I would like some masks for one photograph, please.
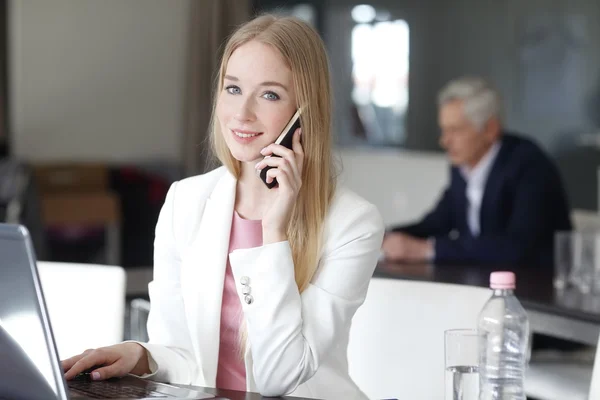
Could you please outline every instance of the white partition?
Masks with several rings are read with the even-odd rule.
[[[448,182],[448,161],[443,153],[403,151],[395,149],[367,148],[343,148],[338,151],[342,169],[340,179],[341,183],[376,205],[379,209],[386,225],[411,222],[422,217],[438,200]]]

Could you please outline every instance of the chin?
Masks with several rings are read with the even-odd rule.
[[[449,161],[452,165],[456,165],[456,164],[460,163],[461,160],[457,157],[456,156],[452,156],[448,154],[447,156]]]
[[[230,148],[231,155],[238,161],[243,162],[241,163],[252,162],[258,162],[259,159],[262,159],[262,156],[259,151],[252,151],[252,152],[247,149],[245,151],[241,151],[238,149],[232,149]]]

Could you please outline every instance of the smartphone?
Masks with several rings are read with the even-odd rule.
[[[289,149],[292,149],[293,139],[293,135],[296,130],[300,127],[300,121],[301,109],[298,109],[285,127],[280,135],[274,143],[279,144]],[[264,182],[269,189],[273,188],[278,184],[275,178],[271,183],[267,183],[267,171],[275,167],[267,166],[261,170],[260,175],[261,180]],[[280,156],[273,154],[272,157],[280,157]],[[272,156],[268,156],[264,158],[271,157]]]

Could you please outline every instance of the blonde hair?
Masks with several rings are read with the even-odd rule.
[[[244,24],[230,37],[223,52],[214,99],[211,123],[211,142],[214,153],[220,161],[235,177],[239,178],[241,171],[241,163],[232,156],[225,142],[215,113],[218,96],[223,89],[223,81],[229,59],[235,50],[246,43],[254,40],[271,46],[279,51],[291,70],[298,104],[302,109],[301,119],[304,160],[302,175],[302,186],[295,204],[287,230],[287,235],[292,251],[295,273],[295,280],[300,293],[307,288],[317,269],[321,246],[324,221],[335,191],[336,183],[335,169],[332,155],[331,120],[331,91],[328,59],[324,45],[317,32],[308,24],[296,18],[290,17],[276,17],[272,15],[262,15]],[[242,329],[241,351],[245,348],[245,329]]]

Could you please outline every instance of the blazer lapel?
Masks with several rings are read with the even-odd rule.
[[[191,242],[190,247],[185,251],[182,261],[182,288],[188,323],[196,358],[199,362],[199,372],[202,376],[206,386],[215,387],[217,370],[220,339],[220,323],[222,296],[228,253],[230,233],[235,199],[236,185],[236,179],[227,171],[220,179],[207,200],[195,238]]]
[[[457,167],[452,167],[451,189],[453,196],[453,203],[454,209],[451,210],[453,218],[453,226],[455,230],[456,228],[461,235],[470,235],[470,229],[467,220],[467,211],[469,204],[466,194],[466,182],[460,171]]]

